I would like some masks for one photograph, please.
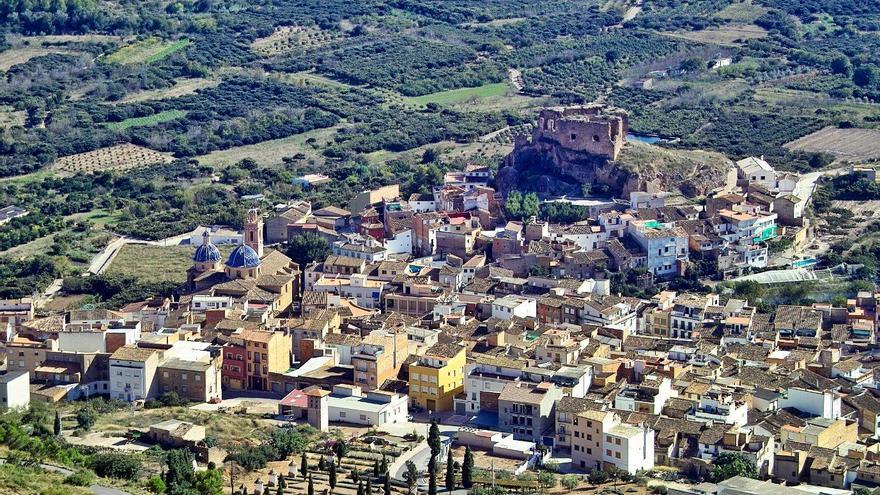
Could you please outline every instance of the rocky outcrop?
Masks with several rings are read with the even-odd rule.
[[[735,180],[732,161],[717,153],[701,151],[673,150],[637,142],[626,142],[616,161],[604,156],[565,148],[554,140],[534,139],[530,141],[518,141],[513,151],[506,158],[496,177],[498,188],[504,193],[511,190],[532,191],[550,195],[580,195],[584,184],[590,184],[592,191],[606,191],[617,196],[627,198],[632,191],[658,192],[662,191],[679,192],[688,197],[702,196]]]

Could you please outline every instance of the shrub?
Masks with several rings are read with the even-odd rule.
[[[66,477],[64,481],[65,484],[82,487],[88,487],[95,483],[95,476],[92,472],[85,470],[80,470]]]
[[[134,480],[138,478],[142,468],[142,464],[139,458],[135,455],[112,452],[95,454],[92,458],[91,467],[99,476],[121,479]]]
[[[156,475],[147,480],[146,485],[147,489],[156,494],[160,494],[165,493],[166,489],[166,485],[160,476]]]

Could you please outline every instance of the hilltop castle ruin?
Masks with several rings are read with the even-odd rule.
[[[532,133],[532,144],[544,141],[554,142],[564,149],[604,157],[610,160],[616,160],[625,143],[628,126],[627,116],[624,111],[594,104],[569,107],[550,107],[540,111],[537,124]]]

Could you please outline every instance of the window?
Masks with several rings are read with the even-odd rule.
[[[621,457],[621,456],[620,452],[615,452],[615,458],[620,459]]]
[[[616,438],[615,440],[615,444],[617,445],[621,445],[621,442],[619,438]]]
[[[600,140],[600,139],[599,135],[594,135],[592,139],[593,139],[594,142],[599,142]]]
[[[612,451],[610,449],[606,449],[606,455],[610,457],[612,455]]]
[[[339,416],[343,418],[346,417],[346,412],[342,411],[340,411]]]
[[[571,133],[570,135],[570,139],[571,141],[575,141],[577,139],[577,135],[575,133]]]

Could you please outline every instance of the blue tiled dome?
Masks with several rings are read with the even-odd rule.
[[[217,247],[212,244],[203,244],[198,247],[195,252],[192,260],[197,263],[216,263],[221,261],[221,255]]]
[[[260,265],[260,259],[256,252],[249,246],[243,244],[236,247],[230,254],[226,264],[228,267],[235,268],[253,268]]]

